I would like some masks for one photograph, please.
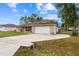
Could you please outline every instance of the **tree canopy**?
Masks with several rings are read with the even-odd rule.
[[[56,6],[58,10],[58,16],[62,18],[62,22],[67,26],[64,27],[71,26],[73,27],[73,32],[75,30],[75,26],[77,26],[78,22],[77,24],[78,20],[78,17],[77,12],[78,8],[77,8],[75,3],[57,3]]]
[[[25,24],[30,23],[36,21],[41,21],[43,18],[33,13],[31,16],[24,16],[20,18],[20,24]]]

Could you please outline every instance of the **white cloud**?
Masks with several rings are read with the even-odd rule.
[[[56,20],[57,20],[58,16],[57,18],[57,15],[53,14],[54,15],[51,14],[49,14],[45,17],[43,18],[46,19],[53,20],[51,19]]]
[[[16,9],[17,5],[17,3],[8,3],[7,6],[8,6],[13,9],[12,10],[12,11],[17,12],[19,11]]]
[[[24,12],[27,13],[27,9],[24,9]]]
[[[44,11],[40,11],[41,14],[46,14],[48,12]]]
[[[13,12],[18,12],[15,8],[11,10],[15,11]]]
[[[12,8],[16,8],[17,4],[18,3],[8,3],[7,5]]]
[[[57,10],[55,6],[53,4],[49,3],[47,4],[45,4],[45,9],[46,11],[51,10]]]
[[[37,10],[41,10],[43,5],[43,3],[37,3],[36,6]]]
[[[37,3],[36,6],[37,10],[40,11],[46,11],[53,10],[57,11],[56,7],[52,4],[50,3],[44,3],[46,4],[40,3],[41,4]]]

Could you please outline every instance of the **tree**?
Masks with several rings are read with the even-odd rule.
[[[37,17],[37,15],[33,13],[30,17],[31,22],[32,22],[36,21]]]
[[[75,4],[76,8],[77,13],[76,11],[78,19],[77,21],[77,25],[78,35],[79,37],[79,3],[77,3]]]
[[[78,19],[77,17],[76,10],[75,3],[68,3],[70,4],[66,3],[62,3],[60,4],[56,4],[56,6],[58,10],[59,14],[58,13],[59,17],[61,17],[63,21],[63,23],[64,23],[66,28],[72,26],[73,28],[72,34],[73,33],[75,33],[76,29],[76,25],[77,27],[76,23]]]
[[[30,21],[30,17],[26,16],[22,16],[20,19],[20,24],[23,25],[28,24]]]
[[[23,24],[24,23],[23,19],[25,18],[23,17],[21,17],[20,20],[20,24]]]
[[[31,16],[24,16],[20,18],[20,23],[21,25],[30,23],[36,21],[41,21],[43,18],[33,13]]]
[[[44,19],[42,17],[38,16],[36,20],[37,21],[42,21]]]
[[[30,17],[31,18],[31,22],[37,21],[41,21],[43,18],[42,17],[37,15],[33,13]]]

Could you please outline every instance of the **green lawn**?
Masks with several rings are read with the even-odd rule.
[[[0,38],[3,37],[13,36],[22,35],[29,34],[31,32],[25,32],[27,33],[19,32],[9,31],[7,32],[0,32]]]
[[[62,31],[61,34],[67,34],[72,35],[72,31]]]
[[[75,37],[74,35],[74,37],[62,39],[55,40],[43,41],[39,42],[35,42],[36,46],[34,49],[29,50],[28,48],[24,47],[20,47],[16,53],[15,52],[14,56],[79,56],[79,37],[77,36]],[[66,34],[71,34],[71,31],[66,31],[68,32],[62,32]]]

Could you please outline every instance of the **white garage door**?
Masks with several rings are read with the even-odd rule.
[[[50,27],[35,27],[35,33],[41,33],[39,34],[43,33],[46,34],[44,33],[49,34],[50,34]]]

